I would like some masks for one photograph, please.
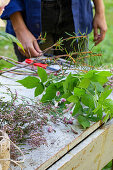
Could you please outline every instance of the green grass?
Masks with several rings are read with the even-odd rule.
[[[1,40],[0,43],[0,56],[3,56],[11,58],[17,60],[16,57],[15,53],[14,52],[12,43],[6,42],[8,41]],[[12,67],[12,64],[9,63],[4,61],[5,60],[0,60],[0,69],[5,68],[3,67],[8,68]],[[2,28],[0,28],[0,31],[4,31],[4,29]]]

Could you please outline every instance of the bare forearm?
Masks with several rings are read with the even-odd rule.
[[[17,38],[19,39],[23,46],[25,50],[25,54],[22,53],[24,52],[20,49],[19,49],[22,54],[27,56],[30,57],[40,56],[41,51],[37,42],[36,38],[34,36],[27,27],[22,16],[21,12],[16,12],[10,16],[10,19],[13,26],[13,28],[15,32]]]
[[[99,14],[104,14],[104,5],[103,0],[93,0],[95,8],[95,12]]]
[[[94,35],[95,46],[96,45],[100,43],[100,42],[104,40],[107,29],[107,26],[105,17],[105,13],[103,0],[93,0],[95,8],[95,13],[93,21]]]
[[[21,12],[16,12],[10,16],[10,19],[13,26],[13,28],[16,34],[17,31],[18,32],[26,30],[27,28],[24,22]]]

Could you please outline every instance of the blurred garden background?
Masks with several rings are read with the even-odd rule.
[[[98,45],[99,46],[93,47],[95,48],[94,50],[98,53],[102,53],[102,60],[101,58],[102,67],[106,68],[113,68],[113,17],[113,0],[104,0],[105,8],[106,17],[108,28],[108,30],[106,34],[105,40]],[[17,60],[13,49],[13,45],[7,41],[1,40],[0,43],[0,56],[3,56],[12,58],[16,60]],[[12,65],[2,60],[0,60],[0,69],[4,68],[8,68],[12,66]],[[89,36],[89,46],[92,47],[94,43],[93,42],[93,31]],[[106,170],[110,170],[112,162],[111,162],[103,169]],[[5,28],[0,28],[0,31],[5,31]]]
[[[105,5],[106,21],[107,19],[108,30],[106,34],[105,40],[101,43],[98,46],[94,47],[94,50],[98,53],[102,53],[102,57],[101,62],[102,66],[106,67],[104,68],[108,68],[112,67],[113,63],[113,18],[112,20],[113,12],[113,0],[104,0]],[[13,50],[13,46],[12,44],[7,42],[7,41],[2,40],[1,42],[0,40],[0,54],[1,56],[10,57],[14,59],[16,59],[16,58],[15,54]],[[11,67],[11,64],[8,63],[2,60],[0,60],[0,69],[5,68],[3,67],[7,68]],[[89,47],[93,46],[93,32],[92,32],[89,37]],[[4,28],[0,28],[0,31],[4,31],[6,29]]]

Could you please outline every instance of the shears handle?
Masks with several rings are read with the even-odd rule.
[[[30,59],[26,59],[25,62],[29,64],[32,64],[32,62],[34,66],[43,67],[41,68],[47,69],[45,68],[49,65],[46,64],[38,63],[33,63],[34,61]]]

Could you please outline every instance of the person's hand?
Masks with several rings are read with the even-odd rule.
[[[19,50],[24,56],[29,57],[36,57],[41,55],[42,53],[42,51],[41,51],[36,39],[28,29],[23,29],[25,30],[15,32],[16,34],[16,36],[18,39],[22,44],[25,51],[25,54],[23,51],[19,46],[18,48]]]
[[[95,45],[99,44],[100,42],[104,40],[107,29],[107,23],[106,25],[105,15],[103,14],[98,14],[96,13],[94,17],[93,23],[94,33],[94,39]]]
[[[25,54],[22,49],[18,47],[20,52],[25,56],[28,57],[36,57],[41,55],[42,53],[42,51],[41,51],[36,39],[33,34],[29,31],[23,19],[21,12],[18,11],[14,13],[10,16],[11,23],[12,21],[13,28],[15,32],[17,38],[21,43],[22,44],[25,51]]]

